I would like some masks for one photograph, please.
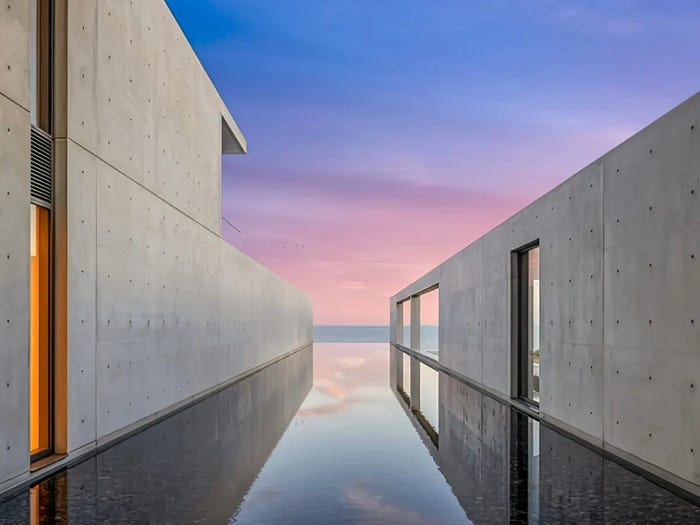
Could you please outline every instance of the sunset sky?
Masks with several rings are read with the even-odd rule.
[[[167,0],[174,13],[247,138],[249,155],[228,157],[224,162],[223,213],[241,232],[224,225],[225,238],[309,294],[314,302],[316,324],[388,324],[388,297],[700,89],[700,2],[511,0],[485,2],[406,0]]]

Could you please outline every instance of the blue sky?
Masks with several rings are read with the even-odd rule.
[[[387,323],[387,297],[700,89],[700,2],[602,1],[575,2],[524,0],[478,2],[438,1],[314,0],[278,1],[168,0],[169,5],[249,141],[249,155],[225,159],[224,212],[242,232],[226,231],[227,239],[313,295],[317,323]]]

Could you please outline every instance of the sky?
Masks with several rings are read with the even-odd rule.
[[[166,0],[249,142],[247,156],[226,156],[223,165],[223,214],[240,232],[224,223],[224,238],[312,296],[316,324],[388,324],[389,297],[648,124],[700,90],[700,2],[633,0],[604,1],[518,0],[466,1],[436,0]],[[425,323],[436,321],[426,312]]]

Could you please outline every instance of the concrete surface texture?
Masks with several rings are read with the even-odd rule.
[[[0,17],[0,143],[0,422],[0,482],[20,475],[28,471],[29,429],[29,348],[28,344],[29,318],[30,189],[29,166],[30,121],[29,104],[29,2],[9,0]]]
[[[514,396],[512,377],[511,252],[537,239],[541,249],[541,417],[698,495],[700,491],[700,309],[700,96],[697,94],[392,297],[390,301],[393,341],[397,343],[397,304],[439,284],[440,362],[482,386],[505,397]]]
[[[64,196],[66,238],[67,342],[65,440],[63,453],[78,454],[198,394],[312,341],[312,305],[307,296],[221,239],[221,154],[246,152],[244,138],[163,0],[136,1],[106,0],[100,2],[71,0],[64,4],[65,28],[57,30],[57,40],[63,38],[66,68],[57,71],[57,95],[65,94],[65,99],[56,101],[56,192]],[[0,121],[2,125],[0,195],[0,390],[0,492],[29,478],[29,222],[30,110],[29,106],[30,0],[8,0],[0,18]]]

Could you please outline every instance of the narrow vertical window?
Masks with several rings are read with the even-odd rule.
[[[538,245],[534,244],[515,253],[514,264],[514,270],[517,274],[514,298],[516,309],[514,321],[514,329],[517,334],[514,360],[516,377],[516,396],[536,404],[540,402],[540,360],[541,332],[540,313],[541,309],[540,296],[540,250]]]
[[[31,188],[30,214],[31,218],[30,339],[29,351],[30,373],[30,451],[32,462],[53,453],[53,356],[51,331],[52,321],[52,219],[53,195],[53,89],[52,72],[53,52],[53,2],[49,0],[32,0],[31,5],[32,20],[31,33],[31,166],[30,170]]]
[[[51,450],[51,371],[52,365],[50,335],[50,212],[42,207],[31,204],[31,276],[30,351],[30,452],[34,458],[44,455]]]

